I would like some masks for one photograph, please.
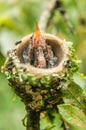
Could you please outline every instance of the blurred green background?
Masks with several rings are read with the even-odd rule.
[[[14,43],[19,40],[26,35],[33,32],[35,28],[35,24],[37,20],[38,22],[42,13],[45,9],[46,5],[48,6],[48,4],[50,0],[0,0],[0,67],[2,66],[4,62],[7,55],[6,56],[8,50],[12,49],[14,47]],[[68,20],[66,22],[64,15],[61,15],[57,8],[54,12],[52,20],[51,20],[49,25],[46,30],[46,32],[47,32],[57,35],[63,39],[65,39],[74,43],[73,45],[76,51],[76,53],[78,57],[82,62],[80,65],[79,73],[80,72],[86,75],[86,1],[84,0],[62,0],[62,2],[63,6],[66,11],[66,16]],[[13,92],[9,86],[7,81],[4,75],[0,72],[0,130],[25,130],[25,128],[22,124],[21,120],[24,118],[25,114],[26,114],[24,105],[20,100]],[[86,81],[76,76],[75,81],[83,87],[85,88],[86,86]],[[73,33],[71,33],[71,28],[70,30],[71,24],[73,27]]]

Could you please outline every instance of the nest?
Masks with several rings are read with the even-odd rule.
[[[55,36],[48,34],[45,33],[44,36],[46,40],[46,44],[45,48],[41,47],[42,51],[44,51],[43,54],[45,62],[44,62],[43,66],[38,66],[38,60],[39,59],[35,58],[37,51],[36,52],[34,57],[33,54],[33,50],[36,48],[32,47],[30,49],[30,46],[32,34],[28,35],[25,37],[20,41],[16,42],[16,48],[8,52],[8,58],[3,67],[2,70],[7,76],[10,85],[18,96],[20,96],[22,101],[24,102],[27,107],[33,110],[37,111],[46,110],[47,108],[51,108],[55,106],[57,106],[57,104],[62,102],[60,89],[66,81],[72,78],[74,72],[76,72],[77,68],[77,64],[74,59],[73,50],[68,46],[67,42],[64,41]],[[46,55],[50,54],[49,55],[49,56]]]

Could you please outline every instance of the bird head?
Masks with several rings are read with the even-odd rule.
[[[45,44],[44,39],[44,38],[38,26],[38,24],[36,24],[36,28],[33,36],[33,45],[36,46],[42,45],[44,42]]]

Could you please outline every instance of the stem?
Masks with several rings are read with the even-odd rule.
[[[65,130],[69,130],[69,126],[68,128],[67,124],[64,123],[64,120],[62,126],[64,129]]]
[[[47,5],[47,6],[44,10],[39,20],[39,25],[41,30],[44,31],[46,30],[47,26],[49,26],[50,23],[52,19],[54,14],[54,10],[58,10],[63,17],[65,22],[66,22],[66,24],[68,27],[71,33],[74,34],[75,32],[74,33],[74,28],[69,19],[67,12],[63,6],[62,1],[60,0],[50,0],[48,4]]]
[[[46,30],[47,24],[49,20],[50,16],[51,18],[52,11],[53,11],[57,0],[50,0],[46,8],[41,16],[39,21],[39,25],[41,30],[44,31]]]
[[[40,130],[40,121],[39,123],[40,119],[40,112],[36,112],[35,110],[27,110],[27,121],[26,130]]]

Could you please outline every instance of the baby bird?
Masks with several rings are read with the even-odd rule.
[[[46,43],[46,39],[45,38],[41,33],[37,24],[36,25],[36,29],[32,37],[31,36],[30,46],[28,50],[28,55],[29,63],[35,67],[42,68],[50,68],[54,66],[55,66],[55,65],[57,61],[57,57],[55,57],[51,46]]]

